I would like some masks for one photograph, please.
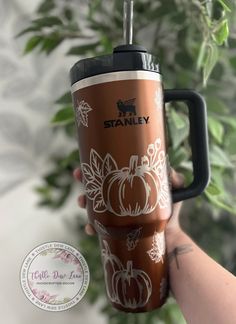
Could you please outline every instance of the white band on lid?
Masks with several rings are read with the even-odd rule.
[[[73,93],[81,89],[98,84],[117,81],[130,80],[147,80],[160,81],[162,80],[162,76],[158,73],[150,71],[145,71],[141,70],[143,71],[123,71],[107,73],[94,76],[84,79],[81,80],[73,84],[71,88],[71,92]]]

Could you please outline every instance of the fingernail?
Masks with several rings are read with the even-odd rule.
[[[73,175],[76,179],[77,177],[80,172],[80,168],[79,170],[78,168],[73,171]]]
[[[81,208],[84,208],[85,206],[85,196],[81,195],[78,197],[78,203]]]
[[[90,224],[87,224],[85,228],[85,230],[88,235],[92,235],[96,234],[96,232]]]

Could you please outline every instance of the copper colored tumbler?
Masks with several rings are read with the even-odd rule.
[[[115,308],[128,312],[147,312],[159,307],[166,301],[168,293],[168,271],[166,254],[165,227],[172,212],[172,203],[193,197],[201,193],[207,184],[209,175],[206,122],[206,110],[203,98],[192,90],[163,90],[162,79],[156,59],[140,46],[128,45],[116,48],[112,55],[91,58],[77,62],[71,70],[72,93],[76,120],[83,178],[87,199],[87,207],[89,220],[96,230],[99,237],[107,296]],[[169,169],[166,142],[164,101],[185,101],[189,108],[190,130],[194,179],[190,187],[171,192],[169,180]]]

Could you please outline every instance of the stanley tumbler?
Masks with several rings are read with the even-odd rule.
[[[116,48],[111,55],[96,57],[82,60],[76,63],[71,70],[72,94],[77,128],[83,178],[87,199],[87,209],[90,222],[96,230],[99,237],[106,289],[108,297],[115,308],[128,312],[146,312],[159,307],[165,302],[168,291],[168,273],[164,230],[172,211],[172,203],[199,195],[207,185],[209,176],[206,118],[206,110],[203,98],[196,91],[186,90],[163,90],[158,61],[141,46],[123,45]],[[185,101],[189,110],[190,133],[193,167],[193,182],[189,187],[172,191],[170,185],[168,160],[166,143],[164,102]]]

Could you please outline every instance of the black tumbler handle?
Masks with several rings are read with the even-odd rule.
[[[192,183],[186,188],[173,190],[173,202],[177,202],[191,198],[201,194],[207,186],[209,182],[210,174],[210,170],[208,154],[208,141],[207,122],[206,105],[204,100],[201,95],[196,92],[192,90],[182,90],[175,89],[171,90],[164,90],[164,99],[165,103],[172,101],[183,101],[187,104],[189,112],[190,130],[190,141],[192,152],[193,172],[194,178]]]

